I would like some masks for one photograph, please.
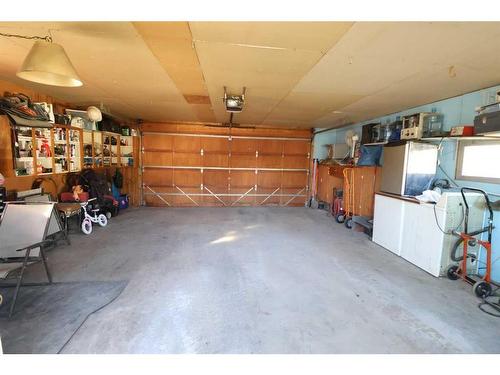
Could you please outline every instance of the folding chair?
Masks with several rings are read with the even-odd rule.
[[[55,208],[55,203],[34,203],[26,204],[14,202],[7,202],[0,224],[0,279],[6,280],[11,273],[20,269],[20,272],[16,275],[17,279],[13,299],[10,306],[9,319],[13,314],[26,267],[37,262],[42,262],[50,285],[52,282],[52,278],[47,263],[45,252],[44,248],[55,240],[47,238],[49,234],[64,230],[60,225],[57,212]],[[15,286],[12,284],[2,284],[2,286]],[[55,227],[58,226],[59,230]]]

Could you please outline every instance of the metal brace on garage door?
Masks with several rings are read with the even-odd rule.
[[[155,196],[170,207],[172,205],[162,197],[165,196],[184,196],[191,200],[196,206],[200,205],[191,197],[214,197],[224,206],[228,206],[220,197],[238,197],[235,201],[231,203],[231,207],[245,197],[266,197],[258,204],[262,205],[273,196],[278,197],[287,197],[290,199],[280,206],[288,206],[296,197],[307,197],[307,195],[302,193],[308,189],[305,187],[293,194],[275,194],[282,188],[278,188],[269,194],[260,194],[258,193],[250,194],[256,187],[252,187],[247,191],[241,194],[239,193],[215,193],[213,192],[205,186],[202,188],[208,191],[208,194],[204,193],[185,193],[182,189],[175,185],[173,186],[181,192],[179,193],[155,192],[148,184],[143,186],[152,193],[143,193],[147,195]]]

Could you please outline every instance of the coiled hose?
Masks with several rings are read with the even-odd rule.
[[[456,262],[459,262],[463,260],[463,243],[464,239],[461,237],[457,239],[457,240],[454,244],[451,251],[450,256],[451,259]],[[473,232],[471,232],[467,234],[471,236],[475,236],[477,235],[485,232],[489,230],[488,229],[487,227]],[[475,259],[477,258],[476,254],[472,254],[468,253],[468,258]],[[459,254],[459,250],[460,248],[460,252]]]

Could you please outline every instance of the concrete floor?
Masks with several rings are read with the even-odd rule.
[[[110,305],[90,317],[65,348],[64,353],[445,353],[500,352],[500,320],[480,312],[468,285],[433,277],[373,243],[363,234],[350,231],[334,222],[324,211],[302,208],[187,208],[181,209],[141,208],[130,209],[112,220],[106,229],[96,228],[92,236],[72,235],[72,247],[62,246],[49,252],[49,262],[56,281],[130,280],[122,295]],[[29,278],[36,278],[38,272],[34,266],[30,271]]]

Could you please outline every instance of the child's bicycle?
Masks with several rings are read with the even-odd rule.
[[[98,223],[101,227],[105,227],[108,222],[106,215],[99,213],[100,209],[97,204],[89,206],[89,203],[98,199],[96,198],[92,198],[87,201],[81,203],[81,208],[83,212],[84,216],[81,225],[81,229],[84,234],[88,235],[92,233],[93,223]]]

